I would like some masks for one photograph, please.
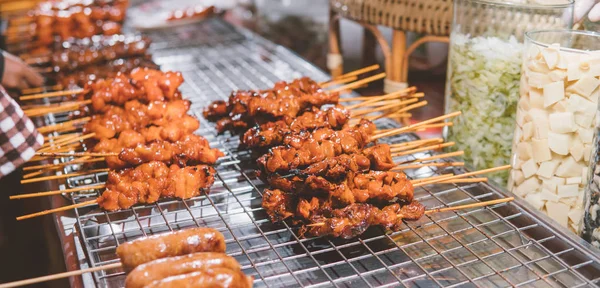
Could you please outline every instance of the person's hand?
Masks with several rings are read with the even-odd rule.
[[[30,67],[27,65],[17,57],[6,52],[2,52],[5,60],[4,67],[4,71],[1,83],[3,87],[14,89],[14,88],[23,89],[42,86],[44,82],[44,78]]]
[[[576,0],[574,10],[574,23],[581,21],[587,14],[590,21],[595,22],[600,21],[600,0]]]

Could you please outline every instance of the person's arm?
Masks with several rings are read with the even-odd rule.
[[[4,88],[0,87],[0,178],[9,174],[34,156],[35,156],[35,151],[43,145],[44,139],[43,135],[36,130],[34,125],[30,119],[26,116],[20,107],[6,92]]]
[[[23,89],[42,86],[44,82],[44,78],[30,67],[27,65],[17,57],[9,53],[0,50],[0,82],[5,88],[14,89]]]

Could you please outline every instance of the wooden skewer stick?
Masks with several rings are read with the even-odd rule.
[[[451,207],[441,208],[437,208],[425,211],[424,214],[427,215],[435,213],[460,210],[488,206],[508,202],[513,201],[515,197],[510,197],[501,199],[494,200],[469,204]],[[326,223],[320,222],[321,223],[316,223],[305,225],[308,227],[313,227],[322,226]],[[402,215],[398,215],[398,217],[402,217]]]
[[[358,107],[370,105],[371,103],[375,103],[380,101],[387,100],[396,99],[404,97],[405,97],[412,94],[416,89],[415,87],[412,87],[405,89],[391,93],[381,96],[372,97],[368,97],[360,103],[348,106],[347,109],[352,109]],[[353,99],[351,98],[342,98],[341,97],[340,102],[342,102],[341,99]]]
[[[76,111],[82,106],[88,105],[92,103],[92,100],[83,100],[85,101],[80,101],[72,103],[67,103],[62,105],[51,107],[38,107],[29,109],[24,111],[27,116],[32,117],[44,115],[52,113],[58,113],[72,111]]]
[[[117,152],[73,152],[75,153],[67,152],[37,152],[36,154],[37,156],[54,157],[67,157],[72,156],[81,157],[85,156],[94,157],[104,157],[117,156],[120,154]]]
[[[41,93],[45,90],[62,90],[63,88],[64,87],[60,84],[56,84],[58,85],[49,86],[45,86],[32,88],[28,88],[21,90],[21,94],[25,95],[35,93]]]
[[[418,94],[420,93],[412,94],[416,91],[416,87],[410,87],[405,89],[388,94],[379,96],[365,96],[346,98],[341,98],[340,97],[339,102],[343,102],[362,101],[377,101],[380,99],[385,99],[392,96],[389,95],[404,95],[412,97],[414,95]]]
[[[464,162],[429,162],[431,163],[414,164],[397,166],[391,169],[391,170],[400,171],[411,169],[416,169],[426,167],[457,167],[464,166]]]
[[[49,62],[49,57],[36,57],[34,58],[30,58],[24,59],[24,62],[29,65],[36,64],[41,64]]]
[[[503,165],[505,166],[501,166],[482,170],[466,173],[452,176],[448,178],[441,178],[445,181],[448,180],[464,178],[471,176],[483,174],[500,171],[510,169],[512,165]],[[435,180],[431,180],[431,181],[422,182],[415,185],[413,186],[417,187],[435,183],[440,181]]]
[[[72,144],[66,145],[53,151],[53,152],[58,153],[71,152],[79,146],[80,146],[80,143],[76,143]],[[46,160],[48,159],[48,157],[40,156],[34,156],[27,162],[32,162]]]
[[[443,140],[442,138],[431,138],[429,139],[423,139],[405,142],[397,143],[393,144],[389,144],[390,147],[393,148],[408,146],[410,146],[420,144],[424,144],[432,142],[440,143],[444,141]]]
[[[416,179],[414,179],[410,181],[413,185],[419,183],[436,180],[438,179],[447,178],[455,175],[453,174],[441,174],[443,175],[438,175],[424,178]]]
[[[437,213],[451,211],[461,210],[465,209],[482,207],[487,206],[503,203],[509,202],[514,200],[514,197],[509,197],[507,198],[499,199],[481,202],[477,202],[475,203],[457,206],[441,208],[437,208],[425,211],[425,214],[428,215],[433,213]]]
[[[389,117],[390,113],[384,113],[376,115],[362,117],[364,118],[371,121],[374,121],[381,118]],[[394,117],[405,117],[409,118],[412,117],[412,113],[404,113],[402,114],[395,114]]]
[[[392,100],[383,99],[376,101],[369,102],[365,101],[361,103],[347,107],[348,110],[353,110],[357,112],[360,112],[361,110],[356,108],[375,106],[383,106],[388,105],[392,103],[401,103],[402,105],[406,105],[414,103],[418,101],[418,99],[416,98],[412,98],[407,100],[401,101],[396,100],[398,99],[390,99]],[[393,112],[396,113],[396,111]]]
[[[43,169],[39,169],[38,171],[30,173],[23,175],[23,179],[28,179],[42,174],[51,171],[63,169],[66,166],[74,165],[79,164],[86,163],[90,163],[102,161],[105,161],[105,158],[101,158],[85,159],[90,157],[80,157],[82,158],[77,158],[78,162],[70,161],[50,166]],[[37,166],[41,166],[43,165],[39,165]]]
[[[92,200],[91,200],[76,204],[66,206],[58,208],[46,210],[40,212],[29,214],[22,216],[20,216],[16,218],[18,221],[32,218],[49,214],[62,211],[78,208],[98,203],[96,199]]]
[[[354,118],[359,116],[382,111],[388,110],[392,108],[404,105],[404,103],[400,102],[396,102],[394,103],[375,108],[367,109],[362,109],[357,111],[353,111],[352,116]]]
[[[23,100],[29,100],[38,99],[49,98],[66,96],[71,95],[75,95],[83,93],[86,90],[82,89],[77,89],[73,90],[59,91],[43,93],[30,95],[22,96],[18,99]]]
[[[449,184],[468,183],[476,183],[487,182],[489,178],[485,177],[482,177],[478,178],[474,178],[458,179],[443,181],[439,183],[445,184]]]
[[[65,145],[82,141],[91,138],[95,136],[95,133],[90,133],[78,137],[63,139],[60,140],[62,141],[58,141],[43,149],[41,149],[37,152],[49,152],[54,149]]]
[[[453,126],[453,122],[446,122],[442,123],[425,125],[413,131],[417,132],[420,131],[424,131],[428,129],[434,128],[447,127],[451,127]]]
[[[9,197],[11,200],[20,199],[39,197],[55,195],[59,195],[65,193],[72,193],[82,191],[90,190],[101,189],[106,187],[104,183],[99,185],[89,186],[73,188],[69,189],[50,191],[44,192],[31,193],[27,194],[15,195]]]
[[[107,172],[111,169],[105,168],[101,168],[103,169],[96,169],[79,172],[65,174],[48,176],[21,180],[21,184],[26,184],[38,182],[43,181],[61,179],[73,177],[78,176],[94,174],[95,173]]]
[[[445,158],[460,156],[464,154],[464,151],[455,151],[457,152],[452,152],[448,153],[440,154],[429,157],[407,161],[399,163],[397,164],[404,164],[409,163],[422,162],[440,159]]]
[[[79,270],[60,273],[39,277],[23,280],[0,284],[0,288],[8,288],[24,286],[33,284],[65,278],[81,275],[86,273],[90,273],[103,270],[116,269],[122,267],[121,262],[99,266]]]
[[[455,142],[447,142],[449,143],[445,143],[427,146],[410,150],[404,151],[393,151],[391,152],[396,152],[391,155],[393,157],[403,156],[425,151],[435,150],[453,146],[454,144],[455,146]]]
[[[77,158],[67,162],[55,164],[44,164],[24,167],[22,171],[30,171],[44,169],[52,169],[56,167],[62,167],[66,166],[79,164],[86,163],[100,162],[105,161],[105,158],[91,158],[87,156]]]
[[[390,145],[391,152],[399,152],[417,148],[422,146],[425,145],[440,144],[444,142],[442,138],[436,138],[432,139],[426,139],[430,141],[422,141],[416,142],[418,141],[405,142],[411,144],[403,145]]]
[[[386,75],[385,73],[381,73],[376,75],[362,79],[358,81],[350,83],[340,87],[330,90],[330,93],[340,92],[344,90],[351,90],[361,86],[368,83],[381,79],[383,79]]]
[[[84,123],[92,119],[90,118],[92,117],[84,117],[82,118],[76,119],[68,121],[61,123],[51,125],[40,127],[37,130],[41,133],[45,133],[59,130],[63,128],[70,128],[77,124]]]
[[[70,134],[52,135],[46,136],[44,137],[44,141],[46,142],[50,140],[54,140],[61,139],[75,135],[80,135],[80,133],[68,133]],[[46,145],[46,144],[47,143],[43,144]]]
[[[379,69],[380,66],[378,64],[374,64],[374,65],[369,66],[344,74],[338,76],[333,79],[340,79],[355,76],[369,72]]]
[[[324,82],[320,84],[321,88],[327,88],[331,86],[342,84],[346,84],[346,83],[354,81],[358,79],[356,76],[350,76],[352,77],[345,78],[341,78],[336,80],[332,80],[328,82]]]
[[[405,107],[400,109],[394,113],[402,113],[418,108],[422,107],[428,104],[428,102],[426,101],[422,101]],[[417,99],[419,98],[415,98],[413,99]]]
[[[451,113],[441,116],[437,117],[423,121],[400,128],[391,130],[374,136],[370,140],[375,140],[384,137],[395,135],[409,131],[413,130],[418,127],[437,122],[442,121],[446,119],[460,115],[462,113],[459,111]]]

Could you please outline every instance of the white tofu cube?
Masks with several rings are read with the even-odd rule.
[[[593,129],[585,128],[579,128],[577,131],[577,132],[582,143],[587,144],[589,144],[593,142],[594,135],[594,131]]]
[[[519,156],[519,158],[525,161],[531,159],[532,157],[532,147],[530,143],[528,142],[522,142],[518,144],[517,145],[517,152]]]
[[[549,201],[550,202],[546,202],[546,209],[548,213],[548,216],[557,222],[561,225],[565,227],[568,227],[568,220],[569,206],[566,205],[562,203],[557,203]]]
[[[559,61],[559,54],[558,50],[554,47],[547,47],[549,48],[544,48],[541,53],[549,69],[555,69]]]
[[[549,116],[549,123],[551,131],[558,133],[567,133],[574,132],[576,129],[574,114],[571,112],[561,112],[559,113],[551,113]]]
[[[528,48],[527,55],[528,59],[536,59],[541,52],[539,48],[535,45],[530,45],[529,50]]]
[[[592,94],[592,93],[600,84],[600,80],[590,76],[582,76],[577,82],[571,85],[566,89],[569,91],[578,94],[589,99]]]
[[[589,66],[589,70],[588,75],[595,77],[596,77],[600,76],[600,56],[596,55],[593,55],[588,61]]]
[[[544,107],[546,108],[552,105],[565,98],[564,82],[562,81],[556,81],[551,83],[550,83],[543,86]],[[591,90],[590,93],[591,95]]]
[[[540,210],[544,207],[545,203],[546,202],[542,200],[540,196],[540,193],[531,193],[533,194],[528,194],[525,198],[526,201],[535,208],[535,209]]]
[[[566,98],[558,102],[551,106],[551,108],[555,113],[558,112],[569,112],[568,109],[568,105],[566,99]]]
[[[578,113],[576,114],[575,115],[575,123],[578,125],[582,127],[592,127],[592,125],[594,121],[594,117],[592,116],[579,113]]]
[[[569,207],[573,207],[575,206],[577,202],[577,198],[575,197],[566,197],[562,198],[559,198],[559,203],[563,203]]]
[[[554,193],[543,188],[542,187],[542,191],[539,193],[540,195],[541,200],[547,201],[558,202],[560,198]]]
[[[549,76],[545,73],[541,73],[532,71],[527,71],[528,80],[528,84],[533,87],[536,88],[540,89],[544,87],[546,85],[550,83],[552,83]]]
[[[557,188],[557,193],[559,198],[566,198],[577,197],[579,192],[579,185],[577,184],[570,184],[566,185],[558,185]]]
[[[577,138],[574,138],[571,143],[571,147],[569,148],[569,152],[573,158],[577,161],[581,161],[583,159],[584,147],[583,143]]]
[[[522,160],[518,157],[513,157],[511,160],[511,164],[513,169],[521,169],[521,167],[524,161]]]
[[[551,81],[564,81],[567,77],[567,72],[560,70],[554,70],[548,73]]]
[[[564,185],[566,182],[565,178],[561,177],[554,177],[550,180],[553,182],[558,185]]]
[[[586,103],[588,103],[593,104],[585,98],[577,94],[571,94],[567,99],[567,110],[574,113],[582,110],[584,105],[586,105]]]
[[[587,167],[582,167],[582,171],[581,176],[583,180],[583,181],[587,181],[589,174],[588,176],[589,168]]]
[[[516,122],[519,127],[523,127],[523,126],[525,123],[525,118],[527,114],[526,112],[519,108],[517,108],[516,118]]]
[[[544,103],[543,92],[541,89],[537,89],[530,86],[529,90],[529,94],[530,106],[533,108],[543,109],[544,107]]]
[[[583,218],[583,209],[579,209],[573,208],[575,209],[571,209],[568,214],[568,218],[576,225],[579,225],[581,222]]]
[[[530,193],[534,193],[540,188],[540,184],[537,178],[536,177],[532,177],[527,179],[522,183],[522,184],[516,187],[513,191],[513,193],[514,193],[522,198],[526,195]]]
[[[578,185],[582,183],[582,178],[580,177],[569,177],[571,178],[566,178],[566,183],[567,185],[572,184],[576,184]]]
[[[538,169],[538,165],[535,163],[534,159],[529,159],[522,164],[521,169],[523,173],[525,178],[530,178],[531,176],[535,175]]]
[[[538,170],[536,174],[544,178],[548,179],[552,178],[560,162],[557,160],[553,160],[549,161],[546,161],[541,163]]]
[[[592,152],[592,144],[584,144],[584,160],[585,162],[589,162]]]
[[[532,138],[532,143],[531,141],[532,148],[533,158],[536,163],[540,163],[546,161],[548,161],[552,159],[552,155],[548,144],[548,140],[546,139],[542,139]]]
[[[529,97],[527,96],[524,96],[520,97],[518,104],[521,109],[525,111],[527,111],[531,109],[530,104]]]
[[[567,134],[561,134],[552,132],[548,132],[548,143],[550,150],[551,150],[555,153],[561,155],[568,155],[569,153],[570,143],[570,139],[571,137]]]
[[[579,63],[569,63],[567,66],[567,80],[569,81],[573,81],[578,80],[582,77],[583,73],[580,69],[580,67]]]
[[[521,170],[518,170],[515,169],[511,170],[511,178],[513,182],[517,185],[520,185],[525,179],[525,178]]]
[[[527,141],[531,139],[533,137],[534,133],[534,129],[533,122],[527,122],[529,123],[525,123],[522,128],[522,138],[520,138],[524,141]]]
[[[555,194],[557,193],[557,184],[551,180],[545,179],[543,179],[542,188]]]
[[[572,157],[566,157],[562,163],[560,164],[555,173],[558,176],[567,178],[568,177],[576,177],[580,175],[582,166],[575,161]]]

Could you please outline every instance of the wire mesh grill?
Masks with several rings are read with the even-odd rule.
[[[141,206],[118,212],[107,212],[92,208],[76,209],[77,225],[86,255],[92,267],[117,262],[115,250],[119,244],[143,236],[195,226],[215,227],[226,236],[227,253],[240,261],[246,274],[255,276],[255,287],[511,287],[581,287],[596,286],[600,281],[600,261],[588,247],[553,229],[519,202],[453,212],[436,213],[413,222],[406,222],[402,230],[390,234],[374,226],[361,236],[351,240],[323,238],[299,238],[296,227],[284,223],[272,224],[261,206],[262,192],[266,186],[255,176],[251,153],[238,149],[239,139],[228,135],[217,135],[211,124],[203,120],[199,133],[208,139],[211,145],[224,151],[226,155],[216,167],[217,179],[209,195],[185,200],[164,200],[153,205]],[[289,51],[214,18],[198,25],[152,33],[154,59],[163,69],[182,71],[186,81],[181,89],[184,95],[193,102],[192,111],[201,119],[200,109],[210,101],[227,97],[232,90],[265,88],[282,79],[288,80],[301,76],[309,76],[318,81],[326,80],[327,76]],[[459,205],[505,197],[500,191],[485,183],[429,185],[415,190],[415,198],[428,207]],[[100,287],[122,287],[125,275],[116,270],[94,273],[95,284]],[[423,168],[406,172],[412,178],[428,177],[436,174],[465,171],[454,168]],[[69,178],[66,184],[67,188],[104,182],[105,174]],[[97,196],[97,192],[74,197],[73,202],[78,203]],[[385,140],[392,142],[414,140],[414,135],[404,135]],[[395,127],[395,122],[378,119],[378,126],[383,129]],[[395,159],[399,161],[409,161],[429,155],[421,154]]]

